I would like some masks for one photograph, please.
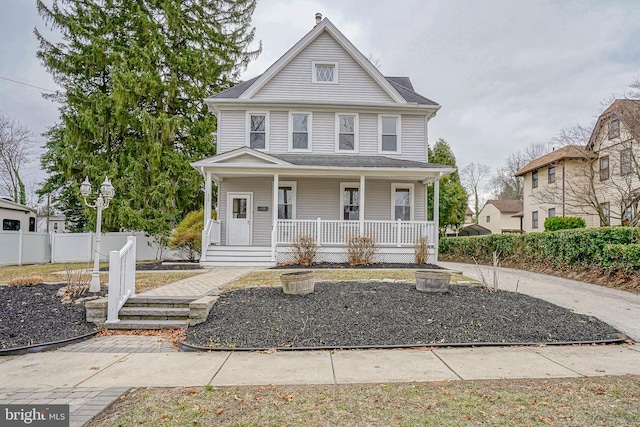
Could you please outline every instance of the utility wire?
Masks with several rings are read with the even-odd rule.
[[[57,91],[52,90],[33,85],[27,83],[12,79],[2,76],[0,76],[0,79],[12,82],[26,86],[42,90],[48,92],[53,93],[57,93]]]

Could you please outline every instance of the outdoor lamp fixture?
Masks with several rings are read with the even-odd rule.
[[[115,194],[115,190],[107,176],[100,187],[100,191],[94,203],[88,203],[87,198],[92,194],[92,188],[87,176],[84,181],[80,186],[80,192],[86,205],[97,210],[96,231],[94,257],[94,263],[89,292],[100,292],[99,262],[101,235],[102,210],[108,208],[110,202],[113,198]]]

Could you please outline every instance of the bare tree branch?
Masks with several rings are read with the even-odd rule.
[[[15,201],[20,201],[20,188],[22,181],[20,178],[20,172],[22,168],[30,163],[30,155],[34,145],[31,131],[13,118],[0,115],[0,191],[4,192],[13,197]]]
[[[460,179],[462,184],[467,192],[468,195],[474,197],[474,205],[475,223],[478,223],[477,217],[479,210],[479,187],[481,182],[489,177],[491,172],[490,167],[484,164],[472,163],[463,168],[460,173]]]

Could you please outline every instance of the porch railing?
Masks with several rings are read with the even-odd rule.
[[[119,321],[118,316],[119,311],[126,302],[128,298],[135,296],[136,251],[136,237],[129,236],[124,247],[118,251],[111,251],[109,259],[109,277],[108,298],[107,319],[105,323],[116,323]]]
[[[220,244],[221,234],[221,226],[220,221],[209,219],[205,225],[202,235],[201,259],[204,259],[207,249],[210,244]]]
[[[299,235],[312,235],[319,245],[346,245],[350,235],[364,234],[373,236],[377,244],[403,246],[407,245],[412,246],[420,236],[427,236],[429,243],[434,245],[436,229],[434,222],[420,221],[364,221],[361,228],[361,222],[357,221],[324,220],[320,219],[314,220],[278,220],[276,226],[276,244],[292,244]]]

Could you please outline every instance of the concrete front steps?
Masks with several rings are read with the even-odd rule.
[[[271,258],[271,247],[243,246],[232,246],[210,245],[206,251],[205,258],[201,260],[200,265],[214,267],[230,266],[245,267],[271,267],[277,265]]]
[[[107,298],[87,302],[87,320],[100,324],[104,324],[105,329],[178,329],[203,322],[207,317],[212,306],[217,301],[218,296],[137,296],[128,299],[119,312],[119,321],[114,323],[105,323],[106,318]]]

